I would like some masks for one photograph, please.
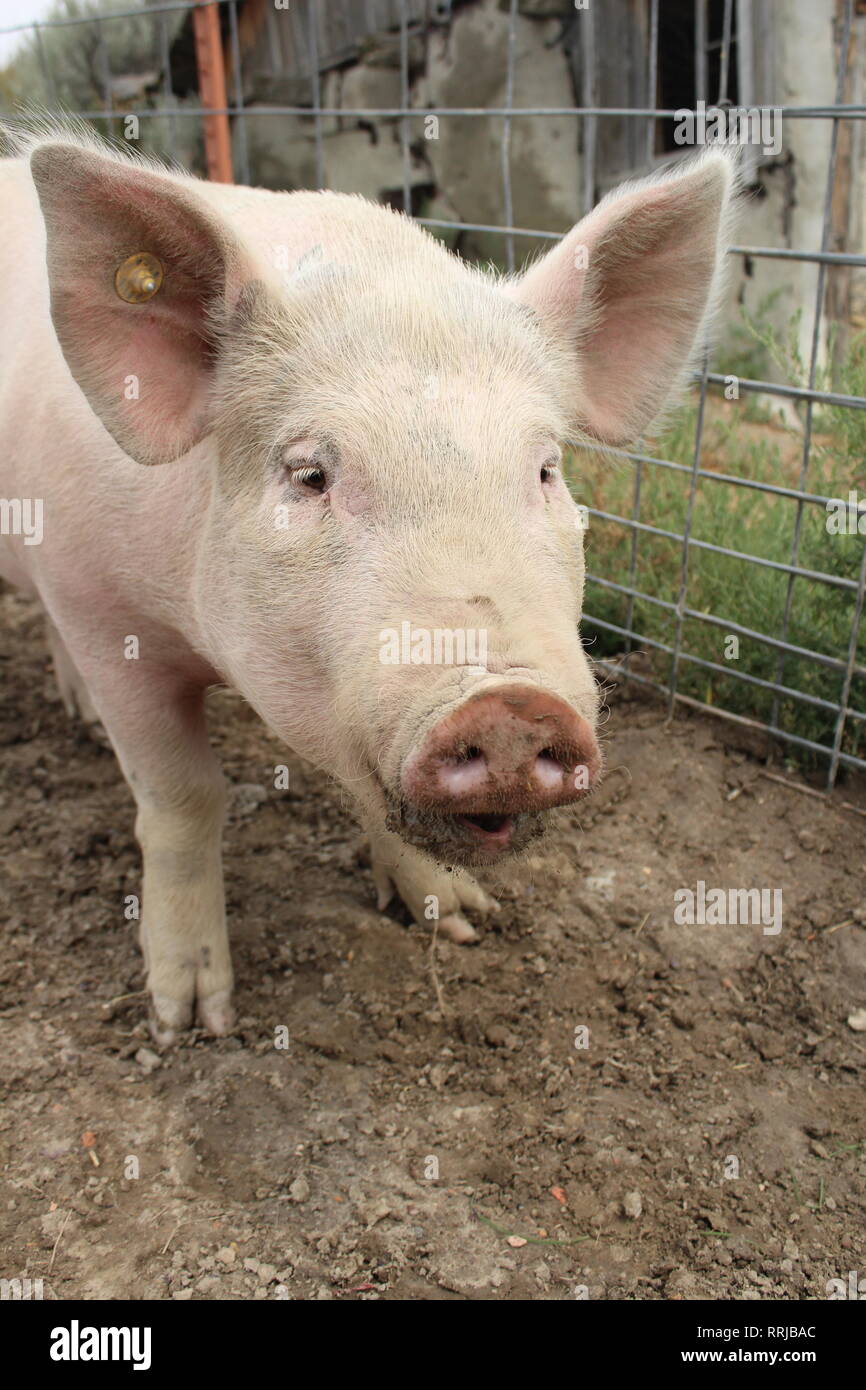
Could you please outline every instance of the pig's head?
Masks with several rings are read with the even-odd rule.
[[[560,447],[568,437],[620,445],[641,435],[669,401],[693,360],[717,285],[732,166],[720,153],[612,195],[521,277],[501,281],[468,267],[402,217],[349,198],[257,194],[227,219],[213,195],[180,180],[88,150],[47,144],[35,149],[31,162],[46,221],[54,323],[70,369],[113,438],[136,460],[207,471],[208,484],[190,609],[194,643],[291,746],[339,778],[372,819],[451,863],[483,862],[520,848],[544,827],[549,810],[584,796],[599,774],[596,686],[578,634],[584,575],[582,518],[562,477]],[[292,247],[290,274],[278,275],[269,254],[275,241]],[[127,401],[122,386],[130,371],[140,379],[138,399]]]

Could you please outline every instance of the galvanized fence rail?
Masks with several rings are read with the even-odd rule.
[[[840,767],[866,771],[866,759],[842,748],[848,726],[866,723],[866,713],[851,704],[854,679],[866,681],[866,668],[857,657],[866,591],[866,540],[857,579],[804,566],[799,559],[805,509],[826,507],[833,499],[811,486],[815,406],[866,410],[866,396],[818,389],[828,269],[835,267],[866,267],[866,255],[832,251],[832,201],[836,182],[841,122],[866,120],[866,106],[844,103],[855,0],[842,0],[838,32],[839,57],[834,104],[774,107],[784,120],[831,122],[820,246],[797,249],[737,244],[728,248],[731,256],[811,263],[818,266],[806,386],[739,378],[739,390],[802,402],[805,408],[799,478],[795,488],[702,467],[706,409],[710,389],[725,384],[725,375],[709,371],[706,359],[696,379],[699,389],[691,466],[635,449],[610,451],[633,467],[632,510],[628,516],[590,507],[588,515],[626,529],[632,535],[628,584],[588,570],[588,594],[595,586],[628,599],[626,622],[617,625],[585,610],[583,624],[623,639],[626,660],[596,660],[596,664],[664,694],[671,714],[678,702],[762,731],[784,744],[807,751],[826,763],[826,789],[834,787]],[[383,6],[399,34],[400,105],[387,107],[327,107],[321,102],[320,10],[327,0],[274,0],[275,11],[291,12],[293,42],[305,47],[304,63],[309,82],[309,101],[303,104],[268,104],[256,117],[312,119],[318,187],[324,187],[324,117],[396,118],[400,124],[404,208],[411,208],[412,124],[428,117],[502,119],[501,163],[502,221],[490,224],[417,218],[431,229],[501,235],[507,267],[520,265],[515,240],[557,241],[558,233],[514,225],[511,150],[512,121],[520,117],[570,117],[582,124],[584,212],[592,206],[596,191],[599,122],[617,117],[646,123],[647,165],[652,159],[656,122],[674,118],[676,111],[656,106],[602,106],[597,103],[595,61],[598,18],[596,5],[581,6],[584,104],[571,107],[515,105],[517,0],[509,0],[505,69],[505,106],[411,106],[410,38],[432,22],[448,23],[452,8],[448,0],[367,0],[367,17]],[[151,16],[158,37],[165,107],[138,112],[141,120],[166,120],[174,133],[176,122],[226,114],[240,129],[233,155],[238,182],[250,182],[249,150],[246,140],[237,0],[164,0],[147,6],[108,11],[98,16],[99,26]],[[701,539],[692,534],[696,490],[702,481],[790,500],[793,514],[789,560],[782,562]],[[688,604],[692,552],[712,552],[786,575],[786,596],[780,630],[768,633]],[[213,6],[227,12],[231,95],[225,106],[186,108],[173,101],[167,16]],[[850,599],[850,630],[846,648],[834,655],[789,640],[796,583],[842,589]],[[772,681],[698,656],[684,647],[684,625],[690,620],[760,644],[777,655]],[[684,693],[679,687],[683,663],[772,692],[770,717],[751,717]],[[706,0],[695,0],[696,98],[730,106],[731,52],[735,39],[735,0],[724,0],[719,48],[719,88],[712,94],[707,89]],[[640,536],[660,537],[680,546],[679,581],[676,601],[664,600],[637,587]],[[655,526],[641,515],[642,489],[650,469],[671,470],[682,475],[687,497],[682,531]],[[833,719],[833,736],[824,743],[783,728],[779,716],[783,698],[819,708]],[[838,698],[827,699],[785,682],[786,666],[790,657],[814,663],[838,676]],[[49,29],[95,23],[90,14],[0,28],[0,34],[33,32],[49,108],[56,90],[41,35]],[[128,111],[113,104],[107,45],[102,41],[100,59],[106,100],[100,109],[53,113],[112,123]],[[665,643],[641,631],[634,606],[638,600],[670,614],[674,628],[673,640]],[[646,0],[649,33],[647,91],[655,93],[659,52],[659,0]],[[647,675],[629,669],[628,654],[646,648],[666,659],[666,669]]]

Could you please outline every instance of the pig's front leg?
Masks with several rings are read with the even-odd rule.
[[[392,898],[395,889],[418,923],[432,928],[438,919],[439,930],[456,942],[467,943],[478,938],[475,929],[463,914],[465,907],[482,915],[498,910],[498,903],[484,891],[472,877],[460,868],[448,869],[410,846],[390,832],[370,831],[369,836],[372,871],[378,895],[378,906],[381,911]]]
[[[157,1042],[168,1043],[197,1020],[213,1034],[224,1035],[233,1027],[231,962],[225,917],[221,848],[225,798],[223,774],[207,738],[203,690],[178,680],[174,674],[160,670],[118,670],[116,662],[112,674],[94,679],[88,672],[90,690],[137,803],[136,834],[143,856],[141,943],[145,959],[152,1014],[151,1027]]]

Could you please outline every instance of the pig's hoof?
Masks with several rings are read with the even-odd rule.
[[[191,1001],[178,1001],[161,994],[152,994],[151,999],[151,1009],[149,1025],[152,1036],[160,1046],[169,1046],[176,1042],[181,1034],[192,1026],[193,1018],[193,1006]]]
[[[220,990],[198,1002],[198,1021],[214,1036],[225,1036],[232,1031],[235,1021],[235,1013],[232,1003],[230,990]]]
[[[470,909],[481,917],[499,911],[499,903],[491,896],[465,871],[457,870],[452,876],[452,892],[440,906],[446,910],[439,920],[439,932],[456,943],[466,945],[477,941],[480,937],[474,926],[463,914],[462,909]]]
[[[478,934],[470,922],[458,912],[442,918],[439,923],[439,931],[457,944],[468,944],[478,940]]]
[[[499,910],[499,904],[463,869],[446,870],[391,837],[380,837],[373,842],[372,867],[380,912],[388,905],[395,889],[418,923],[429,928],[435,918],[430,918],[430,908],[435,903],[439,933],[458,944],[468,944],[478,939],[476,929],[463,913],[465,909],[482,916]]]
[[[150,1030],[155,1041],[161,1046],[170,1046],[179,1040],[181,1035],[193,1026],[195,1013],[200,1025],[214,1036],[224,1036],[230,1033],[234,1027],[235,1015],[231,1000],[231,991],[225,988],[197,1001],[190,1000],[179,1001],[162,994],[153,994],[151,1000]]]

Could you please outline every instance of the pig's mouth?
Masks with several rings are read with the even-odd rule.
[[[512,814],[482,813],[447,814],[437,810],[416,807],[405,802],[391,809],[388,827],[410,843],[445,862],[464,867],[479,866],[519,852],[544,832],[548,819],[546,811],[529,811]]]
[[[516,826],[515,817],[509,815],[479,814],[456,816],[456,820],[468,828],[478,844],[493,852],[500,847],[504,850],[509,849]]]

